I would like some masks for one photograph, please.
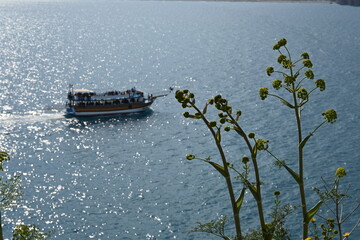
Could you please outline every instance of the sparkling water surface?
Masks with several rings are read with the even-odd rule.
[[[339,118],[335,124],[327,125],[320,129],[306,147],[306,180],[310,205],[317,203],[317,198],[310,188],[321,185],[320,177],[331,178],[338,167],[345,167],[349,172],[343,183],[352,185],[351,195],[359,196],[359,115],[360,105],[356,98],[359,92],[360,66],[360,9],[346,6],[318,4],[207,2],[121,1],[1,1],[0,8],[0,148],[10,153],[12,161],[5,163],[5,175],[21,174],[24,197],[19,207],[2,212],[5,236],[9,238],[11,227],[20,222],[36,224],[42,229],[54,231],[53,239],[218,239],[209,235],[186,233],[199,221],[204,222],[232,213],[224,181],[210,166],[200,162],[185,160],[185,154],[190,153],[216,160],[218,156],[207,130],[200,122],[184,119],[182,115],[183,110],[172,94],[156,100],[149,112],[110,118],[87,119],[65,118],[62,113],[66,98],[68,84],[98,90],[120,90],[136,87],[148,93],[161,93],[171,86],[177,89],[187,88],[196,94],[200,106],[209,98],[219,93],[228,98],[234,109],[241,109],[243,113],[241,123],[247,132],[255,132],[259,137],[270,139],[271,147],[280,157],[289,161],[291,166],[296,168],[295,153],[290,149],[297,146],[291,112],[273,99],[259,100],[258,87],[269,86],[273,79],[266,76],[265,68],[276,63],[277,53],[272,50],[273,44],[282,37],[288,38],[288,46],[295,56],[307,51],[313,60],[316,77],[327,79],[326,92],[315,94],[303,115],[305,132],[309,132],[322,121],[321,113],[331,107],[337,110]],[[275,167],[271,158],[263,154],[259,159],[264,185],[264,203],[269,213],[273,201],[272,192],[278,188],[282,193],[283,200],[297,205],[297,188],[289,175]],[[245,148],[234,134],[227,134],[223,139],[230,161],[237,162],[245,153]],[[242,212],[243,230],[258,228],[255,206],[249,192]],[[298,223],[294,220],[299,213],[295,213],[288,218],[294,239],[300,239]],[[360,218],[358,212],[347,226],[348,230]],[[360,238],[360,233],[357,229],[353,239]],[[352,198],[349,203],[354,204],[360,199]]]

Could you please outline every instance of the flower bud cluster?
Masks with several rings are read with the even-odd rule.
[[[326,121],[330,123],[334,123],[335,122],[337,118],[337,114],[335,110],[334,109],[330,109],[326,111],[322,113],[322,114],[326,120]]]
[[[183,108],[191,108],[195,103],[195,95],[192,93],[191,93],[186,89],[182,90],[177,90],[175,94],[175,98],[177,99],[179,103],[181,103]]]
[[[266,73],[269,77],[274,73],[280,74],[283,78],[279,79],[275,79],[272,84],[273,89],[278,90],[283,88],[292,94],[297,94],[297,97],[302,100],[300,107],[301,107],[308,102],[310,94],[315,90],[315,88],[310,91],[308,91],[300,85],[306,79],[310,79],[312,80],[316,77],[312,69],[313,64],[308,53],[306,51],[300,55],[300,59],[293,62],[290,56],[290,52],[288,50],[286,46],[287,42],[286,39],[282,39],[276,43],[273,48],[274,50],[278,50],[280,54],[277,59],[277,63],[282,64],[283,69],[284,67],[288,71],[276,70],[275,71],[274,67],[269,67],[266,69]],[[269,89],[265,87],[261,87],[259,91],[260,98],[263,100],[270,96],[278,97],[282,103],[291,108],[295,107],[279,96],[269,93]],[[315,81],[315,85],[320,91],[324,91],[326,87],[324,79],[319,79]],[[324,113],[325,118],[330,122],[334,122],[335,118],[332,117]],[[301,62],[304,66],[300,66],[298,70],[295,69],[295,64]],[[280,50],[281,47],[285,47],[287,54],[283,54]],[[299,77],[303,72],[304,76],[298,81]]]
[[[272,67],[268,67],[266,70],[268,76],[272,76],[270,75],[274,72],[274,68]]]
[[[217,109],[223,111],[223,112],[231,114],[232,110],[232,107],[229,105],[227,100],[223,98],[222,97],[221,95],[217,95],[212,99],[208,100],[209,104],[213,105],[214,104]],[[226,119],[226,116],[225,117]]]
[[[343,168],[338,168],[335,173],[335,174],[338,178],[342,178],[342,177],[346,176],[346,170]]]
[[[289,76],[285,76],[284,81],[288,87],[289,86],[291,85],[296,81],[295,77]]]
[[[282,64],[283,61],[287,59],[287,57],[285,55],[281,54],[280,54],[277,59],[277,62],[280,64]]]
[[[310,79],[314,79],[314,74],[312,70],[311,69],[307,69],[309,70],[305,71],[305,73],[304,73],[307,78]]]
[[[327,236],[328,234],[334,232],[332,233],[336,234],[339,232],[335,229],[334,228],[335,226],[334,221],[335,223],[334,219],[330,218],[329,217],[326,221],[327,225],[326,227],[325,224],[322,224],[320,225],[322,229],[322,234],[323,236]],[[323,238],[326,239],[328,238]]]
[[[259,93],[261,100],[265,100],[267,98],[268,94],[268,88],[264,87],[262,87],[261,89],[260,87]]]
[[[269,146],[268,145],[269,140],[259,139],[256,141],[256,146],[257,150],[261,151],[263,150],[267,150]]]
[[[301,99],[305,101],[308,99],[308,93],[305,88],[300,88],[297,92],[298,97]]]
[[[320,79],[319,79],[315,81],[316,87],[320,89],[320,91],[324,91],[326,86],[325,81],[326,80]]]
[[[284,39],[279,40],[273,47],[273,50],[279,50],[279,49],[287,44],[287,40],[283,38]]]
[[[291,69],[290,68],[295,66],[292,62],[291,60],[286,59],[282,61],[282,64],[283,68],[287,69]]]
[[[313,66],[312,62],[310,61],[312,60],[307,59],[303,61],[303,65],[308,68],[312,68]]]
[[[304,59],[309,59],[309,54],[306,52],[305,52],[301,54],[301,57]]]
[[[249,162],[249,158],[247,156],[243,156],[242,158],[242,162],[243,164],[247,164]]]
[[[278,79],[276,79],[272,84],[273,88],[277,90],[279,90],[282,86],[282,81]]]

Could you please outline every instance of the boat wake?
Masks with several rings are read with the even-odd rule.
[[[13,113],[9,112],[0,114],[0,122],[6,123],[15,122],[27,122],[31,123],[38,122],[42,122],[52,120],[59,120],[64,119],[64,113],[60,111],[44,112],[46,111],[29,111],[31,112],[17,113]]]

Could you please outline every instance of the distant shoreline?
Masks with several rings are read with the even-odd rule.
[[[292,3],[327,3],[331,4],[332,3],[336,3],[336,0],[168,0],[171,1],[219,1],[236,2],[271,2],[275,3],[279,2]]]
[[[218,2],[259,2],[278,3],[307,3],[336,4],[343,5],[356,6],[360,6],[360,0],[164,0],[167,1],[199,1]]]

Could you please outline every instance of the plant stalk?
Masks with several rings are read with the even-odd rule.
[[[301,205],[303,218],[303,224],[302,228],[303,232],[303,239],[306,239],[308,236],[308,230],[307,211],[307,207],[305,191],[304,182],[303,151],[303,147],[299,145],[302,141],[302,132],[301,119],[299,106],[296,97],[296,93],[294,83],[292,85],[294,91],[293,92],[293,96],[295,116],[296,117],[298,136],[298,159],[299,181],[299,188],[301,201]]]
[[[193,107],[197,112],[201,114],[201,118],[205,123],[212,134],[219,152],[221,157],[226,177],[225,177],[229,195],[231,201],[233,214],[234,221],[236,232],[236,236],[235,240],[241,240],[243,239],[241,231],[241,227],[239,214],[239,210],[236,203],[236,199],[234,193],[231,179],[226,159],[226,157],[220,142],[216,137],[216,134],[214,130],[209,124],[209,122],[198,108],[194,105],[193,106]]]

